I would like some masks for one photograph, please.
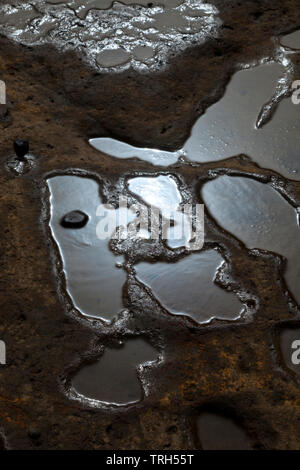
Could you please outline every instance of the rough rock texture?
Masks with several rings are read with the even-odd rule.
[[[52,172],[80,169],[103,180],[107,199],[113,188],[118,192],[118,179],[135,173],[152,174],[159,170],[146,162],[114,159],[93,150],[87,143],[87,137],[113,136],[137,145],[176,149],[186,140],[192,124],[208,105],[220,97],[232,72],[242,65],[273,55],[273,36],[289,32],[300,26],[300,12],[297,0],[247,1],[215,1],[211,3],[220,9],[223,26],[220,38],[189,50],[177,57],[163,73],[141,74],[129,70],[118,74],[99,74],[85,66],[78,56],[70,53],[62,55],[50,47],[27,48],[0,37],[0,76],[8,86],[8,111],[1,119],[0,174],[1,276],[0,293],[1,311],[0,336],[7,344],[7,365],[0,368],[0,423],[8,448],[27,449],[192,449],[201,445],[195,436],[195,419],[201,408],[225,409],[240,422],[250,436],[253,448],[299,449],[300,417],[299,379],[285,368],[278,347],[278,332],[287,322],[297,326],[298,309],[286,292],[282,274],[284,265],[278,256],[251,252],[207,217],[206,246],[219,246],[227,261],[226,273],[220,273],[220,283],[237,292],[247,305],[248,313],[242,320],[233,323],[217,322],[202,327],[184,318],[171,317],[130,274],[124,299],[132,315],[108,327],[78,319],[63,293],[63,282],[47,227],[48,211],[45,178]],[[86,358],[99,355],[103,346],[140,333],[164,352],[164,363],[144,371],[143,381],[149,384],[149,395],[138,405],[120,409],[89,409],[79,402],[70,400],[65,392],[70,375]],[[269,170],[259,170],[247,157],[239,156],[222,162],[192,166],[176,164],[169,171],[182,178],[199,201],[199,189],[202,183],[222,172],[254,177],[280,191],[295,207],[300,205],[300,183],[284,180]],[[8,169],[6,162],[12,154],[12,143],[15,138],[29,139],[34,161],[21,176]],[[137,259],[150,259],[152,251],[132,249]],[[156,250],[155,259],[165,258],[167,253]]]

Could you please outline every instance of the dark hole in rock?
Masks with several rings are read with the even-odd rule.
[[[221,226],[245,243],[248,248],[258,248],[274,252],[283,256],[288,259],[285,275],[286,282],[297,302],[300,303],[300,291],[299,287],[300,271],[299,253],[300,249],[300,229],[297,223],[297,212],[287,201],[270,186],[253,180],[249,178],[221,176],[205,184],[202,190],[202,195],[204,202],[210,213],[217,222]]]
[[[298,107],[294,105],[290,98],[283,99],[279,104],[273,117],[269,103],[277,94],[276,88],[284,73],[284,68],[276,63],[269,63],[240,71],[233,75],[224,95],[218,102],[209,107],[206,111],[196,122],[192,129],[191,134],[181,150],[174,152],[168,152],[157,149],[141,148],[135,147],[111,138],[96,138],[89,141],[94,148],[110,155],[120,158],[128,158],[137,157],[157,165],[166,166],[175,162],[180,156],[185,155],[191,160],[199,162],[206,162],[222,160],[242,153],[247,155],[261,166],[278,172],[284,176],[293,179],[299,179],[300,163],[297,150],[300,146],[300,124]],[[222,52],[216,49],[217,54]],[[271,115],[272,119],[267,122]]]
[[[179,190],[176,180],[170,175],[160,175],[156,177],[136,177],[128,180],[128,186],[130,191],[138,196],[149,206],[157,208],[166,221],[168,221],[168,226],[163,234],[167,241],[168,246],[175,249],[181,246],[188,246],[192,236],[192,231],[187,217],[180,211],[180,205],[182,202],[182,196]]]
[[[153,264],[143,262],[136,265],[137,278],[150,288],[161,304],[172,314],[186,315],[192,318],[197,322],[204,323],[216,318],[230,320],[236,320],[241,316],[243,309],[241,304],[236,295],[223,289],[214,283],[214,279],[216,272],[223,260],[220,254],[213,250],[209,250],[199,253],[191,254],[175,263],[158,262]]]
[[[300,49],[300,30],[298,30],[290,34],[286,35],[281,38],[281,43],[284,47],[285,46],[295,49]]]
[[[53,238],[57,245],[62,259],[67,290],[75,307],[84,315],[103,319],[109,321],[120,312],[123,306],[122,289],[126,279],[125,271],[116,267],[116,262],[121,260],[109,249],[110,237],[117,224],[114,211],[106,210],[102,202],[99,191],[99,185],[94,179],[68,175],[49,178],[47,182],[50,190],[50,227]],[[75,208],[83,213],[89,218],[89,222],[79,230],[73,227],[66,229],[61,225],[61,221],[65,214],[72,212]],[[109,223],[107,237],[102,239],[97,236],[98,223],[106,219]],[[97,215],[99,208],[103,210],[103,215]]]
[[[3,436],[3,435],[0,434],[0,450],[2,451],[6,449],[5,444],[5,440]]]
[[[197,430],[199,439],[203,450],[251,450],[250,440],[244,430],[231,419],[216,413],[208,412],[204,412],[197,418]]]
[[[34,428],[30,428],[28,432],[28,436],[32,439],[35,440],[39,439],[41,436],[41,434],[38,429]]]

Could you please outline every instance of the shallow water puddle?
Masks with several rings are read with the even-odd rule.
[[[174,223],[174,227],[169,227],[165,234],[168,246],[172,248],[177,248],[181,246],[188,246],[191,238],[191,232],[192,232],[188,216],[180,211],[179,207],[182,202],[182,197],[174,178],[168,175],[161,175],[156,177],[137,177],[128,180],[128,186],[130,191],[138,196],[149,206],[158,208],[161,214],[165,219]]]
[[[207,412],[202,412],[197,421],[197,430],[199,439],[203,450],[250,450],[251,448],[250,440],[244,430],[231,419],[215,413]]]
[[[155,54],[155,49],[152,48],[152,47],[145,45],[140,45],[142,46],[138,46],[133,49],[133,55],[136,60],[143,62],[148,60],[152,58]]]
[[[130,55],[128,52],[121,48],[118,48],[114,49],[109,49],[105,50],[98,54],[97,59],[98,64],[104,67],[113,67],[115,66],[124,64],[130,60]]]
[[[161,151],[156,149],[142,148],[135,147],[126,143],[116,140],[112,138],[94,138],[89,140],[89,142],[95,149],[118,158],[132,158],[136,157],[142,160],[148,161],[154,165],[167,166],[172,164],[176,162],[179,157],[180,152],[175,152]]]
[[[221,288],[213,282],[217,270],[224,260],[215,250],[210,250],[202,252],[191,254],[175,263],[160,262],[153,264],[142,262],[135,266],[138,280],[150,288],[163,307],[173,314],[189,316],[199,323],[207,322],[214,318],[230,320],[235,320],[239,318],[242,313],[242,309],[241,304],[236,295]]]
[[[58,176],[47,179],[50,193],[51,214],[50,227],[54,238],[59,249],[63,264],[67,290],[75,306],[83,315],[110,320],[122,309],[122,287],[126,280],[126,275],[124,271],[116,267],[116,262],[120,260],[109,249],[108,245],[109,239],[102,240],[97,237],[96,228],[102,217],[96,215],[97,209],[101,203],[98,183],[90,178],[74,176]],[[63,217],[72,211],[80,210],[89,217],[88,223],[83,228],[64,228],[61,224]],[[111,234],[118,223],[112,223],[111,227],[107,229]],[[134,218],[132,214],[128,214],[129,220]]]
[[[167,152],[151,149],[137,148],[112,139],[102,138],[90,140],[91,145],[98,150],[119,158],[129,158],[134,156],[162,166],[169,165],[175,162],[184,152],[190,160],[199,162],[218,161],[242,153],[246,154],[262,167],[273,169],[286,177],[293,179],[299,179],[300,165],[299,151],[300,145],[300,130],[299,107],[293,104],[290,98],[282,99],[272,119],[261,128],[256,129],[256,123],[262,107],[273,97],[278,81],[284,73],[283,67],[277,64],[266,64],[238,72],[233,76],[222,99],[207,109],[205,114],[200,117],[192,129],[191,135],[180,152]]]
[[[64,4],[75,10],[77,15],[82,19],[84,19],[89,11],[93,9],[97,9],[101,10],[110,8],[113,4],[115,0],[89,0],[85,1],[81,0],[72,0],[68,1],[56,0],[47,0],[47,3],[52,4]],[[161,0],[157,1],[149,2],[149,0],[123,0],[119,3],[126,5],[138,5],[146,7],[150,4],[152,6],[156,6],[177,7],[185,1],[183,0]]]
[[[283,68],[277,64],[267,64],[248,70],[244,70],[235,74],[228,86],[224,96],[221,100],[209,108],[206,112],[196,123],[192,130],[191,136],[187,141],[184,147],[189,159],[199,162],[221,160],[244,152],[262,167],[272,169],[289,178],[299,179],[300,163],[299,153],[300,143],[300,131],[299,108],[292,103],[290,97],[282,100],[272,119],[260,129],[255,128],[256,121],[263,105],[270,100],[274,92],[278,80],[283,73]]]
[[[152,59],[155,54],[155,50],[149,46],[145,45],[141,45],[136,47],[130,52],[121,47],[108,48],[103,50],[97,55],[96,60],[97,64],[104,68],[115,67],[120,66],[128,63],[132,59],[137,61],[146,63]]]
[[[157,69],[165,65],[171,52],[184,49],[192,44],[201,44],[209,37],[217,36],[221,22],[218,16],[218,10],[212,5],[199,0],[159,0],[151,2],[147,0],[124,0],[120,2],[109,0],[89,0],[85,2],[80,0],[61,1],[57,0],[33,0],[27,5],[9,0],[0,4],[0,33],[18,42],[32,46],[44,44],[50,44],[59,49],[72,50],[81,53],[95,69],[115,71],[130,67],[140,70]]]
[[[281,333],[280,340],[280,344],[281,350],[283,357],[286,366],[300,376],[300,328],[287,328]]]
[[[142,386],[137,373],[138,367],[147,362],[152,362],[158,360],[158,351],[156,350],[143,339],[133,339],[125,342],[123,346],[117,349],[106,349],[100,360],[96,363],[85,366],[75,375],[72,382],[72,386],[76,393],[91,400],[112,404],[125,405],[137,402],[141,400],[143,391]]]
[[[293,49],[300,49],[300,30],[298,30],[290,34],[283,36],[280,41],[283,46],[286,46]]]
[[[293,207],[271,187],[248,178],[221,176],[205,184],[202,191],[203,200],[210,213],[217,223],[245,243],[248,248],[258,248],[274,252],[286,257],[288,261],[285,277],[288,286],[298,303],[300,304],[300,265],[299,261],[300,243],[300,228],[297,223],[297,213]]]

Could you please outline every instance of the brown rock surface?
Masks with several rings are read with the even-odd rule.
[[[199,445],[193,433],[195,416],[210,404],[231,410],[248,432],[254,448],[299,449],[300,411],[299,379],[284,367],[278,348],[278,335],[283,323],[297,320],[297,307],[288,302],[282,277],[282,265],[278,257],[252,253],[207,217],[206,243],[221,246],[228,262],[228,286],[239,293],[249,293],[249,315],[234,324],[215,322],[207,326],[199,326],[184,318],[174,318],[162,309],[146,290],[130,277],[125,301],[132,314],[125,327],[121,322],[106,328],[96,323],[92,329],[86,322],[77,319],[63,294],[61,276],[47,228],[48,216],[46,178],[49,173],[77,169],[99,176],[104,182],[104,195],[109,197],[119,179],[137,173],[153,174],[159,170],[143,161],[113,159],[94,150],[87,143],[87,137],[113,136],[137,145],[176,149],[186,140],[192,124],[208,105],[220,97],[232,72],[241,65],[273,55],[273,36],[292,31],[300,24],[298,0],[229,2],[214,0],[221,13],[223,28],[219,39],[191,49],[176,57],[166,71],[149,74],[130,71],[113,74],[99,74],[85,66],[81,59],[70,53],[61,54],[47,46],[27,48],[0,37],[0,76],[7,84],[9,113],[0,121],[1,135],[0,197],[1,255],[0,295],[1,309],[0,336],[7,344],[7,365],[0,368],[0,424],[10,449],[192,449]],[[156,368],[147,370],[144,374],[150,385],[150,394],[139,404],[126,409],[90,409],[68,398],[64,392],[69,376],[87,354],[99,354],[100,348],[126,336],[126,330],[130,335],[141,333],[164,352],[164,362]],[[210,169],[230,174],[249,175],[276,186],[278,178],[272,171],[259,169],[242,155],[222,162],[192,166],[175,164],[169,171],[183,178],[198,200],[200,185],[206,180]],[[12,154],[12,143],[17,137],[28,140],[36,161],[33,168],[20,177],[7,170],[6,161]],[[300,183],[283,180],[280,189],[296,207],[300,205]],[[142,250],[134,252],[137,260],[152,256]],[[259,308],[255,311],[252,298],[259,298]],[[157,259],[167,257],[166,252],[156,254]]]

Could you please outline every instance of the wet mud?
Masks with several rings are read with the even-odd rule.
[[[158,355],[157,351],[141,339],[128,340],[125,344],[120,344],[118,349],[106,349],[103,355],[96,364],[86,365],[74,375],[71,385],[70,395],[80,401],[87,402],[90,406],[95,405],[99,405],[99,402],[108,405],[128,406],[143,399],[143,390],[141,381],[138,376],[138,369],[143,369],[148,364],[154,363]]]
[[[291,93],[292,89],[288,76],[288,66],[283,57],[281,61],[285,66],[279,63],[268,63],[240,71],[234,74],[222,99],[208,109],[196,122],[191,130],[191,134],[180,151],[170,153],[156,149],[137,148],[115,140],[105,138],[91,139],[90,143],[99,150],[115,157],[122,158],[136,156],[144,160],[163,166],[168,165],[182,158],[198,162],[207,162],[224,159],[240,153],[247,154],[254,162],[263,167],[271,169],[288,178],[299,180],[300,165],[297,150],[300,145],[300,140],[298,108],[287,95]]]
[[[281,44],[286,47],[288,47],[292,49],[300,49],[300,30],[296,31],[287,35],[284,35],[282,39],[281,40]]]
[[[106,217],[112,222],[104,226],[105,234],[111,237],[119,224],[112,209],[106,210],[105,205],[101,204],[100,188],[98,182],[91,178],[86,178],[78,176],[67,175],[54,177],[47,180],[50,191],[50,204],[51,212],[50,227],[52,236],[59,251],[62,262],[67,291],[76,307],[81,314],[93,317],[98,317],[109,320],[122,310],[122,288],[127,276],[118,267],[118,263],[122,263],[122,258],[114,256],[109,247],[109,238],[104,239],[97,236],[97,226]],[[78,212],[88,218],[82,227],[66,227],[64,222],[73,212]],[[130,213],[127,219],[134,220],[134,215]],[[123,209],[119,209],[118,216]]]
[[[75,1],[57,1],[34,0],[29,3],[10,1],[0,3],[0,32],[22,44],[30,46],[46,44],[52,45],[60,50],[80,51],[88,63],[96,69],[104,71],[108,68],[126,68],[130,66],[142,71],[150,68],[157,69],[167,62],[170,54],[183,50],[194,42],[200,43],[209,37],[215,37],[221,22],[218,17],[218,9],[211,4],[201,0],[171,1],[163,0],[156,2],[126,0],[122,2],[108,1],[93,1],[89,2]]]
[[[197,39],[186,48],[169,54],[162,67],[142,71],[136,67],[107,72],[86,61],[84,53],[49,42],[30,43],[13,36],[18,19],[13,19],[11,31],[1,28],[0,49],[1,53],[0,72],[7,85],[7,114],[1,118],[1,155],[0,222],[2,229],[1,258],[1,310],[0,337],[8,346],[7,364],[0,368],[0,423],[6,447],[21,449],[191,449],[211,447],[201,433],[200,413],[209,412],[218,416],[204,422],[205,429],[227,429],[234,447],[245,445],[255,449],[299,449],[299,379],[287,364],[280,338],[284,330],[300,328],[297,286],[291,288],[287,276],[293,254],[281,251],[284,234],[278,236],[279,246],[253,246],[232,225],[227,228],[211,206],[205,212],[205,243],[202,252],[191,253],[184,244],[172,248],[163,240],[134,239],[114,240],[99,249],[100,258],[110,257],[112,270],[124,278],[116,290],[109,285],[105,308],[99,313],[98,295],[103,285],[99,276],[101,264],[93,253],[87,267],[95,259],[97,281],[96,309],[88,312],[85,305],[80,308],[68,285],[67,252],[78,248],[80,239],[95,215],[79,204],[81,199],[75,184],[59,184],[65,195],[55,207],[61,212],[51,210],[52,184],[59,178],[80,178],[93,183],[97,204],[108,203],[116,206],[119,195],[126,195],[131,202],[138,202],[140,195],[130,190],[130,181],[140,178],[168,177],[175,181],[183,203],[203,203],[207,187],[226,177],[231,181],[238,177],[272,191],[270,205],[277,197],[289,225],[300,204],[300,185],[296,173],[263,162],[256,154],[241,149],[217,159],[189,161],[181,155],[167,168],[147,159],[111,157],[88,144],[90,138],[106,137],[140,148],[165,150],[173,154],[183,148],[197,119],[222,98],[234,73],[250,65],[259,65],[265,60],[279,63],[285,77],[271,101],[261,112],[262,131],[272,124],[290,92],[288,85],[299,73],[300,55],[279,46],[283,36],[299,28],[299,10],[294,0],[247,3],[214,1],[221,24],[215,23],[219,35]],[[169,268],[167,276],[182,263],[199,262],[199,269],[193,281],[199,299],[180,300],[173,308],[152,285],[140,272],[147,267],[150,278],[155,265]],[[106,390],[101,385],[106,366],[105,355],[112,351],[118,355],[131,340],[141,345],[133,353],[135,389],[120,397],[117,385]],[[78,209],[90,216],[85,227],[75,229],[65,228],[60,224],[61,218]],[[29,140],[32,159],[22,163],[22,171],[17,171],[21,163],[11,149],[15,138]],[[201,275],[201,257],[213,252],[215,263]],[[227,197],[223,197],[224,211],[232,201],[235,185],[230,182]],[[212,290],[219,306],[213,308],[214,300],[204,299]],[[265,199],[266,190],[258,189],[257,201]],[[65,236],[66,250],[59,251]],[[272,99],[273,87],[265,98]],[[274,228],[271,213],[269,229]],[[83,245],[94,249],[95,243]],[[60,241],[54,231],[62,233]],[[210,291],[206,286],[208,272]],[[139,6],[129,6],[135,12]]]

